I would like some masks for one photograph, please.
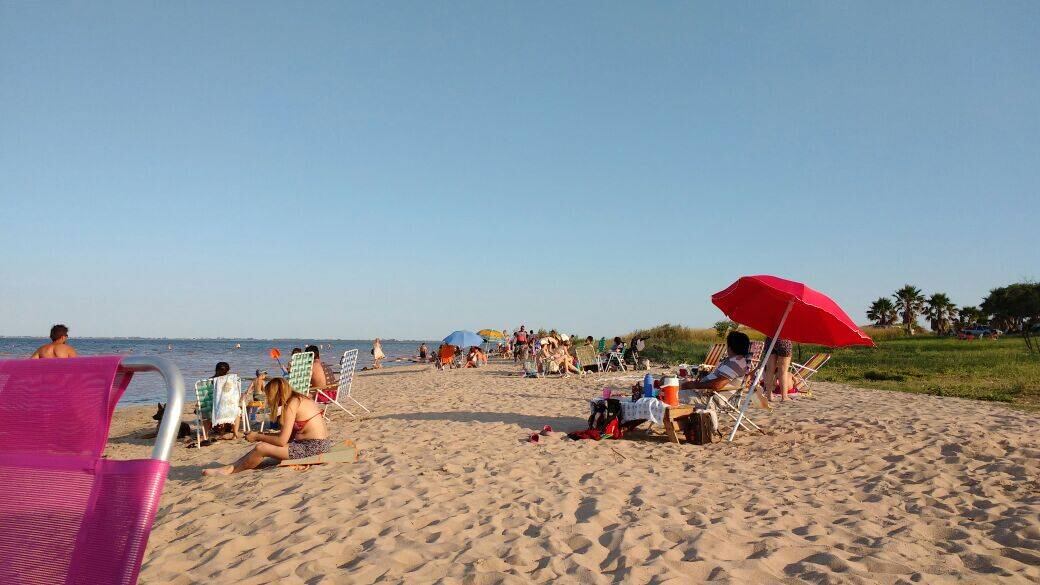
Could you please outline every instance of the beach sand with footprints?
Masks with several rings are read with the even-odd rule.
[[[484,369],[440,372],[420,365],[359,374],[354,393],[373,413],[357,420],[340,411],[332,414],[332,437],[355,439],[363,453],[359,463],[318,466],[304,472],[275,467],[224,478],[200,478],[203,467],[231,462],[248,448],[246,442],[223,442],[198,450],[177,446],[140,577],[142,583],[690,583],[1036,583],[1040,578],[1040,416],[997,404],[818,384],[815,399],[801,398],[768,413],[754,408],[750,413],[769,430],[767,435],[740,434],[734,444],[673,445],[658,436],[601,442],[564,440],[562,431],[584,429],[589,402],[606,385],[625,387],[639,375],[608,373],[583,378],[521,379],[512,363],[494,362]],[[150,441],[138,437],[154,427],[150,408],[118,410],[107,455],[115,459],[147,457]],[[548,423],[557,431],[536,444],[525,439]]]

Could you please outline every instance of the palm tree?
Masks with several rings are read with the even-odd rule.
[[[927,306],[927,316],[930,322],[931,329],[939,335],[945,335],[950,332],[953,323],[957,315],[957,308],[945,293],[935,293],[930,296],[926,302]]]
[[[878,327],[888,327],[894,325],[897,319],[897,315],[894,303],[886,297],[880,297],[872,303],[867,312],[867,317]]]
[[[914,335],[913,328],[925,305],[925,299],[920,289],[912,285],[907,284],[893,294],[896,309],[902,317],[902,321],[907,335]]]
[[[959,309],[958,314],[958,324],[961,329],[970,327],[981,323],[986,320],[986,316],[982,310],[974,306],[964,306]]]

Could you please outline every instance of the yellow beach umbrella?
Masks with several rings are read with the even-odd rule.
[[[503,339],[504,337],[501,331],[496,330],[492,329],[483,329],[477,333],[484,338],[489,340],[494,339]]]

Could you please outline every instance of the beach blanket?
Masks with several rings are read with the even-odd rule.
[[[643,398],[634,402],[628,399],[620,400],[622,421],[643,420],[649,420],[655,424],[663,424],[663,418],[667,405],[661,401],[655,398]],[[590,400],[590,413],[594,411],[596,404],[604,402],[602,398]]]
[[[214,390],[212,424],[233,424],[240,413],[241,382],[237,373],[214,378]]]

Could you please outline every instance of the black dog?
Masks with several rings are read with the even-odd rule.
[[[180,439],[191,436],[192,432],[191,427],[188,423],[180,422],[180,426],[178,431],[177,438]],[[161,422],[164,414],[166,405],[161,403],[157,403],[157,411],[155,415],[153,415],[152,419]],[[157,424],[157,432],[158,430],[158,422]]]

